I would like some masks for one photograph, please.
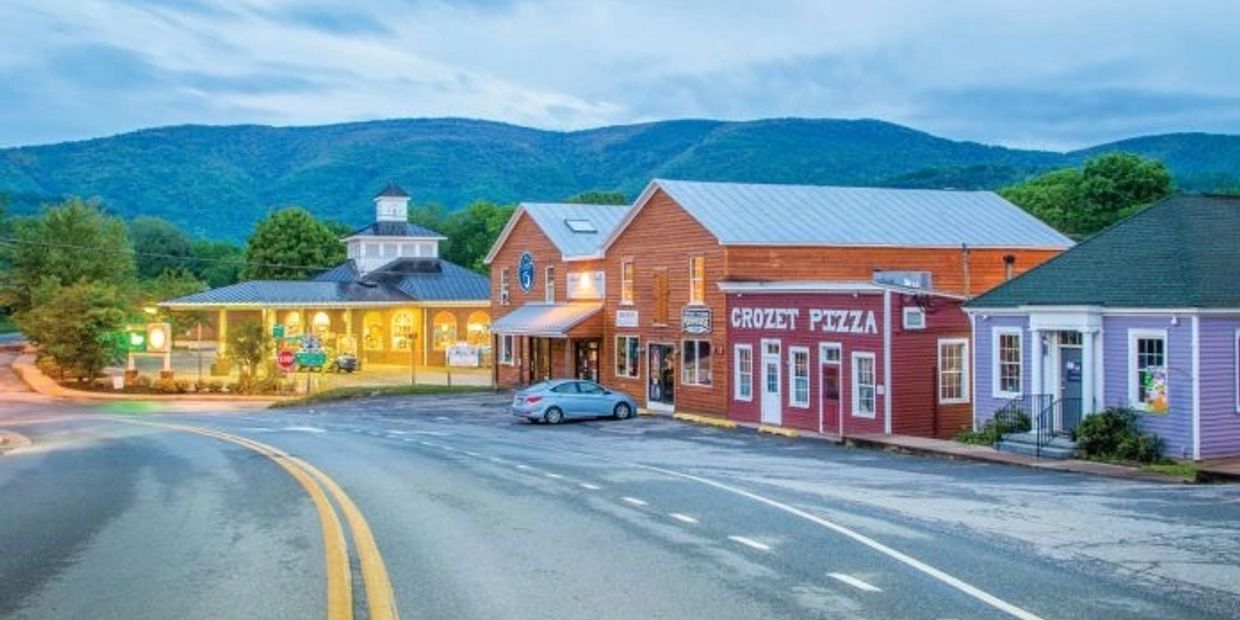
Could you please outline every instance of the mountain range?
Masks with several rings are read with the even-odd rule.
[[[110,211],[126,217],[142,214],[166,218],[196,236],[240,240],[270,208],[300,204],[318,215],[358,226],[372,219],[371,196],[391,179],[405,187],[418,203],[437,203],[454,210],[472,201],[556,201],[589,190],[618,191],[632,199],[651,178],[966,189],[994,189],[1050,169],[1076,165],[1093,154],[1121,150],[1159,158],[1170,167],[1179,187],[1197,191],[1240,187],[1240,136],[1194,133],[1145,136],[1068,152],[1015,149],[947,139],[884,121],[791,118],[748,121],[675,120],[566,132],[550,131],[480,120],[442,118],[388,120],[302,127],[188,125],[149,129],[84,141],[0,149],[0,193],[8,194],[12,212],[25,213],[68,195],[99,196]]]

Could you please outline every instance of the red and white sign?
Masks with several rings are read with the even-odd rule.
[[[277,355],[276,361],[278,366],[281,371],[287,373],[293,371],[295,364],[295,357],[294,352],[290,349],[282,349]]]

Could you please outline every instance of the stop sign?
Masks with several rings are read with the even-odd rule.
[[[294,369],[295,361],[295,355],[291,349],[283,349],[278,353],[276,361],[281,371],[286,372],[290,372]]]

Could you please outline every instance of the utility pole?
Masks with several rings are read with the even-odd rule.
[[[410,346],[410,360],[411,368],[410,373],[411,381],[411,385],[416,385],[416,355],[417,349],[416,344],[417,336],[417,332],[411,332],[409,340]]]

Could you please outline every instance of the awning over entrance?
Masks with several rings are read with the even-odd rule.
[[[528,303],[494,321],[492,325],[492,332],[499,334],[544,337],[602,337],[601,322],[589,320],[598,315],[603,305],[599,303],[587,304],[564,304]]]

